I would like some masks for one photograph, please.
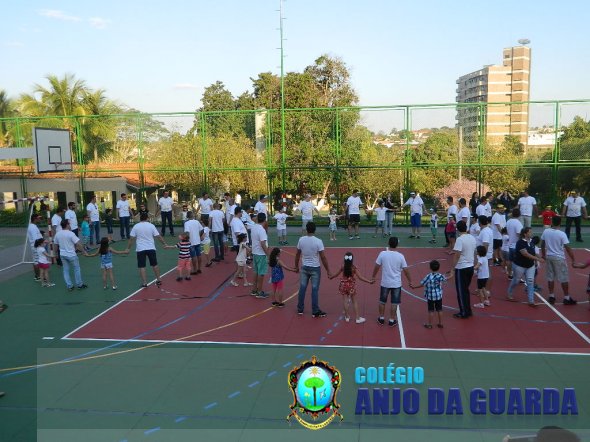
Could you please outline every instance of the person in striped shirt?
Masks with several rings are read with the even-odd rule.
[[[191,247],[190,236],[188,232],[184,232],[178,236],[179,242],[175,245],[167,246],[167,248],[178,248],[179,252],[178,260],[177,265],[177,270],[178,274],[176,280],[177,281],[187,280],[191,280],[190,274],[191,270],[191,256],[190,251]]]
[[[444,275],[440,273],[439,274],[440,264],[437,260],[432,260],[429,264],[431,272],[422,279],[419,285],[409,285],[414,289],[425,287],[424,294],[426,298],[428,307],[428,321],[423,324],[425,328],[432,329],[432,321],[434,317],[434,313],[436,310],[438,322],[437,328],[443,328],[442,317],[442,303],[443,291],[442,284],[452,277],[452,273],[448,272]]]

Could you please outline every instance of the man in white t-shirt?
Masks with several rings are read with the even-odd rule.
[[[489,267],[492,263],[491,261],[493,257],[494,252],[493,247],[493,231],[489,224],[489,218],[485,215],[480,215],[478,219],[478,223],[480,226],[480,232],[476,240],[476,246],[483,245],[486,249],[486,258],[488,261],[488,273],[486,288],[488,292],[491,292],[493,283],[492,279],[492,273],[489,269]],[[486,306],[489,305],[489,299],[483,302]]]
[[[62,230],[61,224],[63,220],[64,212],[64,207],[59,206],[54,214],[51,219],[51,223],[52,237],[55,238],[57,233]],[[58,266],[62,266],[62,261],[60,255],[59,247],[54,240],[53,247],[53,253],[56,258],[56,262]]]
[[[456,221],[458,222],[463,220],[466,224],[468,230],[470,226],[471,214],[471,213],[466,201],[465,198],[460,198],[458,202],[459,202],[459,209],[457,215]]]
[[[275,214],[274,218],[276,221],[276,225],[278,240],[279,245],[288,245],[287,236],[287,226],[286,222],[289,217],[286,212],[287,208],[283,206],[279,213]]]
[[[75,210],[76,210],[76,203],[74,202],[69,202],[68,205],[68,211],[67,209],[64,215],[64,219],[67,219],[69,222],[70,228],[73,233],[74,233],[77,237],[79,232],[77,217]]]
[[[377,321],[379,325],[384,325],[385,321],[385,306],[390,295],[391,301],[391,306],[390,317],[388,321],[388,326],[393,327],[398,324],[397,317],[397,311],[398,307],[401,302],[402,272],[410,285],[412,284],[411,277],[405,258],[402,254],[394,250],[397,246],[399,242],[398,237],[390,237],[388,241],[388,248],[379,254],[376,261],[372,276],[373,283],[380,269],[381,271],[380,298],[378,310],[379,314]]]
[[[532,217],[537,215],[537,205],[536,199],[528,194],[528,191],[525,190],[521,196],[518,201],[518,208],[520,209],[521,217],[521,221],[524,227],[531,227]]]
[[[569,292],[569,283],[568,266],[565,254],[566,252],[573,263],[575,261],[573,252],[569,245],[569,241],[566,235],[559,228],[561,224],[561,217],[556,216],[552,218],[551,228],[544,230],[541,239],[541,254],[546,263],[545,275],[547,280],[549,293],[548,300],[550,304],[555,304],[554,283],[556,279],[560,282],[564,296],[563,305],[573,305],[578,304],[576,300],[570,297]]]
[[[189,234],[189,238],[191,245],[190,254],[192,267],[191,274],[201,274],[201,241],[204,234],[204,228],[198,220],[194,219],[194,215],[192,211],[187,211],[187,220],[184,224],[184,232]]]
[[[78,257],[75,250],[84,251],[82,244],[77,236],[70,230],[69,221],[64,219],[61,223],[61,228],[55,237],[55,242],[59,248],[62,262],[63,278],[69,291],[74,291],[74,284],[71,279],[70,272],[70,267],[73,267],[74,271],[74,276],[75,286],[79,289],[84,289],[88,287],[83,281]]]
[[[457,219],[458,209],[456,205],[454,204],[454,200],[452,196],[448,196],[447,199],[447,203],[448,207],[447,212],[447,223],[449,223],[452,217],[456,220]],[[445,230],[445,247],[448,247],[450,244],[450,239],[449,235],[446,231],[446,228]]]
[[[349,239],[351,240],[355,238],[360,239],[359,231],[360,219],[360,207],[362,206],[362,202],[357,190],[354,190],[352,195],[347,199],[346,205],[346,209],[348,216],[348,227]],[[355,236],[353,236],[353,231],[354,233]]]
[[[496,211],[492,217],[491,223],[491,227],[493,234],[494,265],[500,266],[501,264],[502,230],[506,225],[505,205],[500,204],[496,206]]]
[[[217,262],[224,260],[224,242],[223,242],[225,214],[220,210],[222,205],[216,203],[213,210],[209,213],[209,221],[210,237],[214,245],[215,257],[212,261]]]
[[[311,279],[312,316],[318,318],[327,316],[326,312],[321,310],[319,304],[319,290],[321,279],[321,263],[327,271],[329,279],[332,276],[330,271],[329,264],[324,252],[324,246],[321,239],[315,237],[316,227],[315,222],[309,222],[306,226],[306,235],[301,237],[298,242],[294,268],[296,272],[300,272],[300,283],[298,295],[298,300],[297,311],[299,315],[303,315],[307,287]],[[299,264],[301,258],[302,264],[301,271]]]
[[[259,213],[264,213],[267,217],[268,219],[268,210],[267,206],[268,200],[268,196],[264,194],[260,196],[259,201],[255,204],[254,209],[254,214],[256,215]]]
[[[588,219],[586,204],[584,198],[579,196],[577,191],[573,190],[563,203],[562,216],[566,217],[566,224],[565,233],[568,239],[570,238],[571,225],[575,223],[576,242],[583,242],[581,231],[581,218]]]
[[[232,239],[232,243],[233,245],[232,250],[238,253],[239,249],[237,238],[237,236],[241,233],[248,235],[247,230],[242,220],[242,208],[236,205],[234,209],[233,217],[231,220],[230,224]]]
[[[118,200],[116,205],[117,215],[119,219],[120,225],[120,233],[121,239],[128,239],[130,234],[130,218],[131,214],[130,209],[130,205],[126,193],[121,193],[120,200]]]
[[[41,281],[40,274],[38,263],[38,258],[36,249],[34,246],[36,240],[44,237],[38,227],[38,224],[41,220],[41,215],[37,214],[32,214],[31,216],[30,223],[27,230],[27,237],[30,247],[32,254],[33,265],[34,273],[34,277],[35,281]]]
[[[90,234],[90,245],[94,245],[94,237],[96,240],[96,245],[100,244],[100,215],[98,206],[96,202],[96,196],[93,195],[90,201],[86,207],[87,215],[89,216]]]
[[[457,228],[458,236],[453,251],[454,251],[453,264],[459,312],[453,315],[455,318],[466,319],[472,316],[469,287],[474,274],[475,253],[476,247],[476,241],[474,237],[467,233],[467,224],[462,220],[457,223]]]
[[[414,192],[410,192],[410,196],[408,200],[403,205],[410,208],[410,222],[412,230],[412,234],[408,238],[420,238],[421,223],[421,219],[424,212],[424,203],[420,196]]]
[[[165,190],[162,197],[159,198],[158,202],[158,206],[156,210],[156,215],[157,217],[159,212],[161,215],[161,232],[162,238],[165,234],[166,224],[168,223],[170,234],[172,236],[174,236],[173,222],[172,218],[174,202],[172,198],[170,197],[169,192]]]
[[[508,220],[506,224],[507,234],[509,238],[508,246],[509,250],[508,257],[509,255],[509,261],[506,268],[507,268],[509,273],[507,278],[512,279],[512,263],[514,256],[516,244],[520,238],[520,234],[523,228],[523,226],[520,220],[520,209],[516,207],[517,208],[512,209],[511,216]]]
[[[311,201],[311,194],[306,194],[303,201],[299,205],[297,210],[301,211],[302,221],[302,232],[304,235],[307,233],[306,226],[308,223],[313,221],[313,212],[316,211],[319,216],[319,211]]]
[[[204,192],[201,198],[198,199],[197,212],[201,211],[200,212],[201,216],[201,220],[205,225],[209,225],[209,215],[213,208],[214,203],[207,192]]]
[[[145,270],[147,257],[156,277],[156,285],[160,286],[162,283],[160,279],[160,273],[157,260],[156,249],[154,238],[158,238],[161,243],[167,248],[167,244],[154,225],[148,221],[148,213],[140,213],[140,222],[134,225],[130,233],[126,252],[128,253],[135,240],[137,260],[141,281],[141,287],[147,287],[146,271]]]
[[[253,268],[255,276],[254,281],[254,287],[250,295],[256,296],[258,298],[268,298],[269,295],[263,291],[264,277],[266,275],[268,268],[268,240],[267,233],[264,227],[266,220],[266,214],[262,213],[257,213],[256,218],[257,222],[251,229],[252,250],[253,262]]]
[[[478,217],[482,215],[484,215],[489,218],[492,216],[492,211],[491,206],[486,196],[482,196],[480,200],[479,204],[476,208],[476,214]]]

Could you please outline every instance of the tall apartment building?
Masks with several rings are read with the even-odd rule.
[[[489,144],[500,144],[508,134],[517,137],[526,147],[528,138],[528,104],[502,104],[505,103],[529,101],[530,83],[531,49],[524,45],[503,49],[503,65],[491,65],[485,66],[481,69],[462,76],[457,81],[457,95],[456,102],[461,103],[488,103],[484,106],[466,105],[457,107],[457,123],[463,135],[463,139],[466,145],[474,145],[481,134]],[[479,131],[483,127],[483,134]]]

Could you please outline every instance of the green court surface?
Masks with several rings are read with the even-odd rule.
[[[0,299],[10,306],[0,317],[0,390],[7,393],[0,401],[0,441],[275,441],[307,440],[346,441],[400,440],[407,441],[500,441],[506,434],[521,435],[533,434],[544,425],[558,425],[574,431],[584,438],[590,438],[590,384],[587,380],[590,354],[569,354],[566,341],[561,354],[513,352],[450,351],[323,346],[320,341],[314,346],[247,345],[212,343],[151,343],[65,340],[61,338],[137,290],[139,281],[134,254],[124,257],[115,256],[116,291],[102,289],[98,258],[81,258],[83,277],[89,288],[82,291],[66,292],[58,267],[50,269],[55,288],[41,289],[30,271],[2,282]],[[316,432],[305,429],[295,421],[287,423],[292,397],[287,381],[288,371],[314,355],[337,367],[343,376],[338,399],[344,419]],[[475,415],[471,412],[469,396],[473,388],[536,388],[575,389],[578,415],[569,415]],[[419,411],[415,414],[355,415],[358,388],[417,388],[420,399]],[[386,367],[391,363],[398,367],[424,367],[424,383],[420,385],[356,385],[355,367]],[[428,388],[460,389],[464,414],[428,415]],[[338,241],[332,243],[324,232],[319,235],[327,247],[385,247],[385,240],[363,231],[361,240],[349,241],[340,229]],[[159,248],[158,255],[163,272],[174,268],[178,252]],[[409,240],[405,231],[401,246],[429,246],[427,239]],[[295,228],[290,228],[289,242],[296,244]],[[269,233],[271,245],[276,242],[272,227]],[[386,328],[383,333],[398,333],[397,329]],[[328,316],[326,326],[332,324],[335,316]],[[122,243],[114,243],[115,248],[124,248]]]

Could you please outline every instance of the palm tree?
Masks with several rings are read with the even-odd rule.
[[[95,91],[84,91],[81,104],[84,110],[84,115],[89,115],[81,119],[82,126],[82,135],[85,147],[84,154],[86,160],[93,159],[95,163],[101,158],[105,157],[112,152],[117,133],[117,120],[108,116],[113,114],[120,113],[120,108],[117,104],[106,97],[104,90],[100,89]],[[92,157],[89,155],[92,151]]]
[[[12,116],[13,111],[13,105],[12,101],[7,95],[6,91],[0,88],[0,120],[0,140],[0,146],[7,146],[10,140],[8,128],[7,121],[2,119]]]

